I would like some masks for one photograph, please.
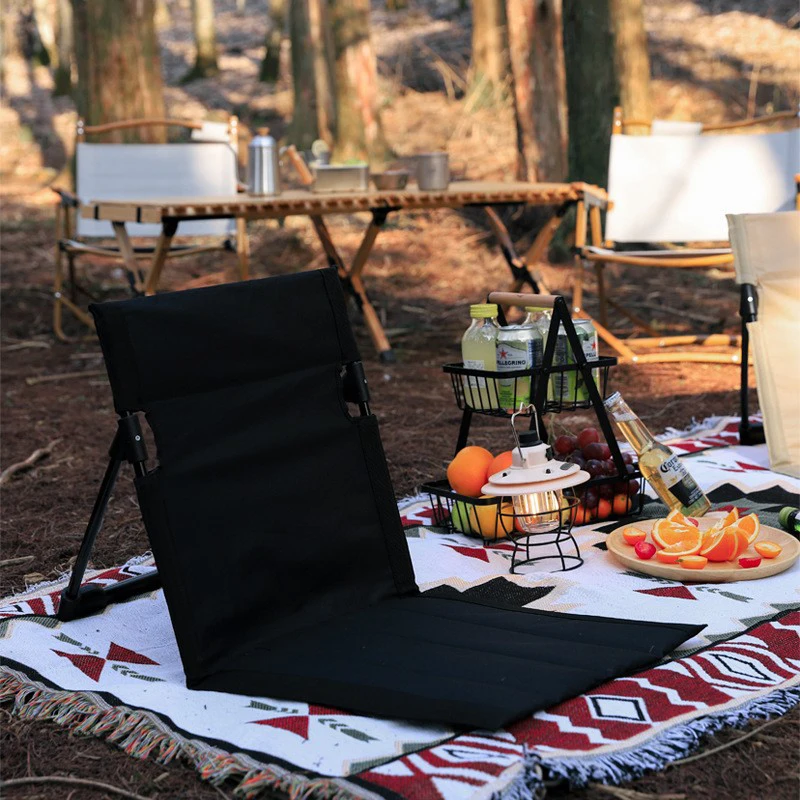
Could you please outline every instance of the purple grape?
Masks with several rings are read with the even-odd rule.
[[[634,496],[639,492],[640,488],[640,484],[638,480],[633,479],[628,482],[627,487],[627,494],[630,496]]]
[[[587,459],[584,469],[593,477],[598,477],[603,475],[604,471],[604,467],[603,462],[595,459]]]
[[[611,484],[606,483],[598,486],[597,491],[600,498],[609,500],[613,498],[614,494],[614,490]]]
[[[582,448],[582,453],[585,459],[589,460],[591,459],[602,460],[604,459],[603,452],[603,445],[597,442],[593,442],[586,445]]]
[[[586,461],[583,457],[579,451],[575,451],[567,458],[567,462],[572,463],[578,465],[581,470],[585,468]]]
[[[616,475],[616,467],[611,459],[606,459],[602,461],[604,468],[604,473],[609,476]]]
[[[599,501],[599,496],[597,490],[590,488],[586,490],[583,501],[586,508],[590,509],[597,508]]]
[[[630,465],[634,464],[635,460],[634,456],[630,453],[622,453],[622,459],[624,463]]]
[[[604,443],[600,443],[599,446],[601,450],[601,455],[598,457],[602,460],[607,460],[611,458],[611,453],[610,449],[608,445]]]
[[[574,450],[572,439],[575,438],[567,435],[561,435],[554,441],[553,448],[556,453],[568,455]]]

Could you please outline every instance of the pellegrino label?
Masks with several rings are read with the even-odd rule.
[[[702,496],[702,492],[680,461],[677,455],[674,454],[659,466],[659,473],[665,487],[686,507],[690,506]]]

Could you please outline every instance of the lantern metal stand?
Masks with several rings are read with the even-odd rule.
[[[486,300],[500,305],[499,321],[504,324],[503,306],[532,306],[553,309],[541,366],[504,372],[470,369],[461,364],[445,364],[442,371],[450,375],[457,405],[463,411],[455,452],[467,445],[473,415],[510,419],[519,415],[530,416],[530,430],[544,433],[542,442],[547,443],[543,414],[593,408],[603,436],[608,445],[615,474],[593,477],[585,483],[586,488],[636,480],[640,484],[637,493],[631,496],[629,514],[639,513],[642,509],[644,480],[637,464],[629,465],[625,463],[603,402],[607,392],[609,369],[618,363],[615,357],[602,356],[590,361],[586,358],[565,298],[561,296],[492,292]],[[511,571],[524,564],[548,558],[560,558],[563,569],[574,569],[583,562],[571,532],[574,515],[558,526],[559,534],[551,532],[548,541],[539,538],[534,541],[515,528],[521,516],[506,503],[509,495],[474,498],[455,494],[446,480],[437,480],[420,487],[432,500],[434,524],[466,535],[479,536],[487,546],[512,540],[515,548]],[[556,363],[556,342],[560,332],[574,356],[573,363]],[[486,531],[480,521],[490,516],[485,509],[486,505],[496,508],[498,523]],[[554,545],[560,555],[531,557],[531,549],[549,545]],[[567,556],[561,549],[565,542],[576,549],[576,556]],[[516,560],[523,547],[526,559]],[[462,524],[466,518],[474,521],[471,526]],[[579,501],[574,498],[569,502],[573,508]]]

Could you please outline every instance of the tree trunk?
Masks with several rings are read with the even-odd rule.
[[[607,186],[607,172],[613,109],[619,102],[618,84],[614,65],[613,39],[609,14],[608,0],[564,0],[564,42],[568,112],[569,145],[568,150],[568,180],[579,180],[603,186]]]
[[[262,82],[273,84],[277,82],[280,76],[280,66],[281,48],[287,21],[287,0],[270,0],[268,11],[268,27],[265,39],[265,54],[261,63],[259,78]]]
[[[196,48],[196,57],[194,66],[183,79],[184,82],[196,79],[212,76],[218,72],[217,53],[214,17],[214,9],[213,0],[192,0],[192,10],[193,30]]]
[[[519,180],[560,182],[565,179],[567,172],[567,120],[566,85],[562,36],[561,0],[543,0],[533,3],[528,0],[507,0],[509,48],[512,69],[518,152],[516,175]]]
[[[54,96],[71,95],[72,87],[73,39],[73,25],[72,6],[70,0],[57,0],[56,35],[57,62],[54,72]]]
[[[126,119],[164,117],[164,103],[160,53],[154,26],[154,0],[73,0],[75,54],[78,74],[75,97],[79,115],[90,125]],[[165,129],[156,127],[118,131],[108,137],[108,141],[165,141]]]
[[[338,160],[364,159],[377,166],[392,156],[386,141],[379,112],[376,60],[370,39],[369,20],[370,0],[330,0],[329,9],[334,46],[336,99],[336,132],[333,156]]]
[[[506,14],[504,0],[473,0],[472,23],[472,37],[471,92],[478,95],[480,100],[487,103],[493,103],[505,94],[508,69],[506,23]],[[532,4],[533,0],[528,0],[528,5]]]
[[[313,51],[317,118],[319,135],[330,147],[334,143],[336,127],[336,102],[333,75],[334,66],[332,57],[333,47],[327,0],[308,0],[310,31],[310,35]]]
[[[315,50],[312,40],[309,7],[310,0],[292,0],[289,4],[289,26],[291,45],[291,60],[294,98],[293,103],[293,117],[288,134],[289,140],[300,150],[309,150],[313,141],[319,137],[316,95],[316,85],[314,55]]]
[[[650,85],[650,65],[644,21],[642,0],[609,0],[615,41],[614,45],[616,69],[619,78],[620,98],[625,118],[650,122],[652,118],[652,107]],[[649,130],[647,126],[635,126],[626,130],[630,133],[638,133],[647,134]]]

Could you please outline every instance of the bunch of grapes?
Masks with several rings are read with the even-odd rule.
[[[577,492],[580,502],[574,512],[574,523],[579,525],[588,523],[594,520],[605,520],[613,514],[623,516],[629,512],[633,505],[633,498],[639,491],[639,480],[628,477],[633,471],[634,458],[625,452],[622,456],[628,475],[619,477],[618,481],[608,481],[582,488],[578,487]],[[593,478],[618,476],[618,471],[612,459],[609,446],[601,440],[601,435],[597,428],[587,426],[577,435],[560,435],[553,444],[554,459],[576,464]]]

